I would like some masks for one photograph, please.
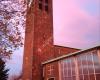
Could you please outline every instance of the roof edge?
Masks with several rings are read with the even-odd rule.
[[[69,48],[71,49],[82,50],[78,48],[68,47],[60,45],[55,45],[54,43],[55,48],[56,46],[58,47]]]
[[[99,45],[92,47],[78,51],[68,54],[62,56],[49,60],[46,61],[41,64],[43,65],[54,62],[54,61],[58,61],[67,57],[69,57],[75,55],[76,55],[85,51],[92,50],[90,49],[100,48],[100,45]]]

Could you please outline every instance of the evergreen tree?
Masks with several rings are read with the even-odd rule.
[[[8,78],[8,73],[9,69],[5,69],[5,63],[0,57],[0,80],[7,80]]]

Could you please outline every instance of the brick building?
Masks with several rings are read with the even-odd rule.
[[[100,80],[100,45],[98,46],[97,46],[87,49],[83,50],[68,54],[62,56],[46,61],[42,63],[43,67],[43,77],[44,79],[42,80]]]
[[[26,19],[26,23],[25,40],[24,52],[23,67],[23,80],[43,80],[42,71],[43,71],[41,63],[47,60],[61,56],[65,54],[67,54],[77,51],[78,49],[71,48],[67,47],[57,46],[58,45],[53,45],[53,17],[52,10],[53,12],[52,4],[52,0],[27,0],[28,4],[27,11]]]

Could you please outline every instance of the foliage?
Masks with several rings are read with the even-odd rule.
[[[23,36],[22,32],[24,28],[22,27],[25,26],[25,6],[24,2],[19,2],[19,0],[0,0],[0,56],[4,57],[8,56],[7,57],[11,55],[14,50],[19,48],[19,47],[23,45],[23,39],[22,35]]]
[[[0,80],[7,80],[8,78],[8,73],[9,69],[5,69],[5,63],[0,57]]]

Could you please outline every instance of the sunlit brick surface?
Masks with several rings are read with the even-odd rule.
[[[45,3],[45,0],[33,0],[33,1],[29,8],[28,6],[26,20],[26,24],[25,41],[24,55],[23,64],[23,80],[43,80],[42,68],[43,70],[41,63],[44,61],[60,56],[64,54],[68,54],[66,53],[77,51],[77,49],[73,49],[66,47],[68,48],[63,47],[59,47],[58,49],[58,47],[53,45],[53,24],[52,7],[52,0],[47,0],[49,1]],[[48,6],[48,9],[45,9],[45,7],[47,8]],[[60,48],[62,50],[59,50]],[[59,54],[58,52],[59,51]]]
[[[45,72],[44,76],[44,80],[48,80],[50,78],[54,78],[54,80],[100,80],[100,47],[98,48],[93,49],[86,51],[88,50],[75,54],[77,55],[74,55],[60,59],[61,60],[56,60],[52,62],[46,63],[44,66],[44,74]],[[48,69],[48,66],[52,66],[50,67]]]

